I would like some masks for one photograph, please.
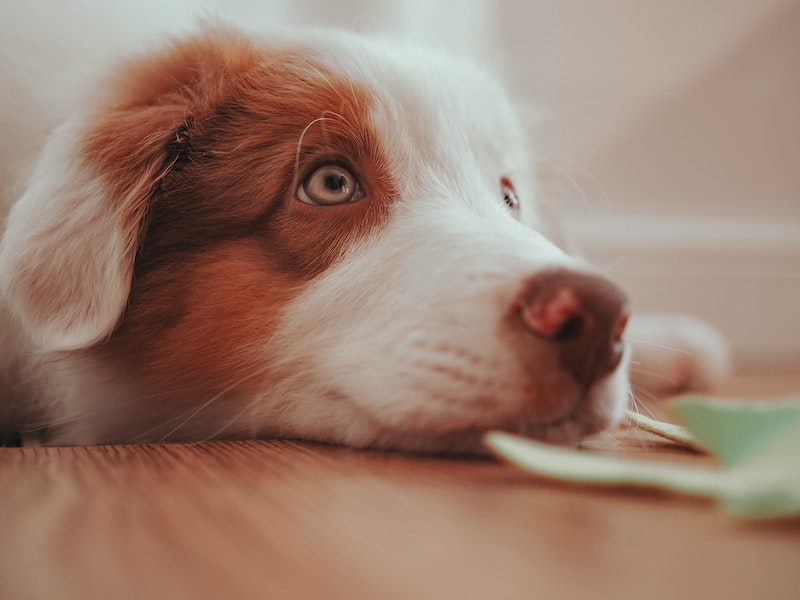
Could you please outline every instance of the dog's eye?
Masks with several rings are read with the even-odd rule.
[[[298,198],[302,201],[313,205],[328,206],[344,204],[354,201],[359,195],[359,188],[358,183],[354,175],[344,167],[334,164],[329,164],[317,168],[309,177],[305,179],[299,187],[297,193]]]
[[[505,177],[501,179],[501,190],[503,195],[503,199],[505,203],[512,211],[515,215],[519,213],[519,200],[515,190],[513,184],[509,179]]]

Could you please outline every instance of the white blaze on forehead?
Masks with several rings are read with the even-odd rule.
[[[400,193],[411,193],[419,186],[442,180],[460,181],[466,186],[474,185],[473,180],[479,179],[499,196],[500,176],[509,176],[523,188],[530,166],[524,147],[522,131],[513,108],[503,89],[493,78],[470,63],[436,52],[369,39],[333,36],[319,51],[322,58],[333,72],[338,72],[371,92],[375,101],[370,124],[377,133],[395,176]]]

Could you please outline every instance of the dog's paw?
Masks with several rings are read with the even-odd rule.
[[[718,330],[702,319],[682,314],[646,314],[633,316],[626,336],[632,348],[632,357],[630,370],[631,386],[634,393],[645,397],[659,397],[694,391],[702,392],[711,390],[727,376],[731,369],[731,354],[728,342]]]

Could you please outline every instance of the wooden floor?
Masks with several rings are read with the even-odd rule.
[[[507,465],[491,461],[427,459],[371,453],[277,441],[127,446],[0,449],[0,599],[233,598],[322,598],[363,599],[426,598],[649,599],[653,598],[800,599],[800,520],[753,524],[734,523],[706,502],[654,494],[572,487],[534,479]],[[701,457],[660,446],[640,433],[621,433],[618,451],[633,456],[659,456],[668,460],[703,461]],[[747,395],[800,391],[800,378],[738,381],[734,390]]]

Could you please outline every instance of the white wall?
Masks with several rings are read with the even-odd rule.
[[[800,372],[800,66],[800,4],[792,0],[705,0],[701,3],[660,0],[595,3],[573,1],[514,4],[516,16],[508,20],[515,57],[529,53],[528,76],[517,84],[521,96],[547,100],[552,118],[539,128],[542,152],[560,186],[573,233],[590,256],[626,286],[639,308],[690,311],[715,322],[731,339],[741,370],[767,369]]]

